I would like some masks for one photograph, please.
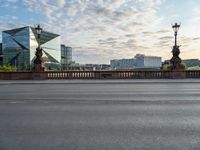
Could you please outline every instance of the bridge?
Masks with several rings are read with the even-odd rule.
[[[189,78],[187,79],[194,78],[200,78],[200,71],[198,70],[196,71],[58,71],[50,72],[52,71],[40,72],[0,72],[0,80],[39,80],[58,79],[184,79]]]

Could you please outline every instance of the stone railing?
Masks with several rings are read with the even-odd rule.
[[[186,71],[186,78],[200,78],[200,71]]]
[[[152,78],[169,78],[170,76],[170,72],[151,71],[71,71],[69,72],[46,72],[47,74],[47,78],[50,79],[135,79]]]
[[[48,71],[46,72],[37,72],[39,73],[33,72],[0,72],[0,80],[29,80],[33,79],[37,80],[54,79],[175,79],[194,78],[200,78],[200,71],[151,71],[58,71],[52,72]]]

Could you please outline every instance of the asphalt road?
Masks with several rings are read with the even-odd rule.
[[[100,81],[93,80],[76,81],[59,80],[61,81],[52,80],[50,81],[0,81],[0,150],[200,150],[200,80],[110,80]]]

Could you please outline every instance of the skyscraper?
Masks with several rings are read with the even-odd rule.
[[[66,47],[66,46],[62,44],[61,47],[61,64],[63,69],[67,69],[72,62],[72,48],[70,47]]]
[[[3,63],[3,59],[2,50],[2,43],[0,43],[0,67]]]
[[[38,45],[39,41],[43,50],[43,52],[44,66],[48,67],[52,65],[59,64],[60,64],[61,60],[60,41],[60,35],[44,31],[43,30],[40,36],[40,41],[39,40],[36,33],[35,28],[34,28],[28,26],[20,28],[4,31],[2,33],[2,44],[3,56],[4,56],[3,60],[3,64],[7,65],[8,64],[14,66],[19,70],[30,70],[33,64],[33,60],[35,59],[35,54],[37,46],[38,48]]]

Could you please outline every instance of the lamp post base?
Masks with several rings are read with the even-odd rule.
[[[182,66],[181,68],[181,59],[178,57],[173,57],[170,61],[170,70],[172,71],[176,70],[174,71],[183,70]]]
[[[38,47],[36,50],[36,55],[35,53],[36,57],[36,58],[33,63],[34,63],[34,65],[32,69],[33,72],[44,72],[45,70],[45,69],[42,64],[43,64],[43,58],[42,57],[43,53],[42,52],[42,48]]]
[[[41,64],[34,64],[34,67],[32,68],[32,72],[44,72],[45,70],[44,66],[43,68]]]
[[[180,70],[178,71],[174,71],[171,73],[172,77],[171,75],[172,79],[186,79],[186,72],[182,70],[183,71]]]
[[[170,68],[168,68],[172,71],[182,71],[186,69],[182,66],[181,61],[182,63],[182,61],[179,56],[180,53],[179,46],[176,45],[174,46],[172,51],[173,55],[172,59],[170,61]]]

